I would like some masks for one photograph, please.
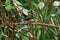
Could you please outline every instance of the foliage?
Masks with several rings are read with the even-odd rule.
[[[54,2],[55,1],[59,1],[57,0],[4,0],[6,1],[2,0],[0,2],[1,5],[5,5],[4,6],[0,6],[0,27],[1,25],[0,30],[0,40],[59,40],[60,36],[59,38],[60,31],[59,33],[60,29],[59,30],[60,23],[60,17],[59,19],[60,15],[60,5],[56,6],[53,5],[55,5]],[[26,18],[29,17],[30,18],[31,16],[32,20],[31,19],[32,22],[31,24],[31,25],[27,25],[23,24],[24,23],[30,24],[28,23],[30,22],[27,23],[25,19]],[[26,16],[21,15],[24,13]],[[37,23],[35,24],[32,25],[32,23]],[[17,24],[19,23],[21,23],[21,24]],[[14,24],[15,22],[16,24]]]

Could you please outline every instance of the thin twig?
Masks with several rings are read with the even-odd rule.
[[[13,27],[12,36],[12,40],[14,40],[14,29]]]

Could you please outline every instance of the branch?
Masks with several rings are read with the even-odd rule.
[[[52,26],[58,29],[59,29],[60,26],[54,25],[55,24],[51,24],[39,23],[12,23],[10,24],[4,24],[0,25],[1,27],[4,26],[11,25],[9,26],[14,25],[40,25],[45,27],[49,27]]]
[[[58,29],[59,29],[60,26],[54,25],[55,24],[51,24],[39,23],[13,23],[13,25],[36,25],[47,26],[52,26]]]
[[[6,5],[0,5],[0,7],[4,6],[3,7]]]

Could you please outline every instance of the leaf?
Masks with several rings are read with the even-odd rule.
[[[18,5],[23,5],[18,1],[16,1],[17,6]]]
[[[6,0],[5,3],[6,5],[10,5],[11,1],[12,0]]]
[[[41,34],[40,39],[43,40],[47,40],[48,39],[46,35],[46,31],[43,27],[41,30]]]
[[[5,3],[6,4],[5,8],[8,12],[9,11],[15,7],[11,6],[11,0],[6,0]]]
[[[12,8],[12,6],[10,5],[8,5],[5,7],[7,11],[10,11]]]
[[[33,0],[33,3],[34,1],[37,5],[39,1],[40,0]]]
[[[36,7],[39,5],[34,3],[32,4]]]
[[[28,37],[22,36],[22,40],[29,40]]]
[[[39,40],[39,39],[41,35],[41,30],[37,30],[37,36],[38,40]]]
[[[18,6],[21,5],[22,5],[19,1],[15,0],[12,1],[18,5]]]
[[[23,13],[26,15],[28,15],[28,10],[27,9],[23,9]]]

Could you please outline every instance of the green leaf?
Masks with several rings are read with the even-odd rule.
[[[37,30],[37,36],[38,40],[39,40],[39,39],[41,35],[41,30]]]
[[[10,5],[8,5],[5,7],[7,11],[10,11],[12,8],[12,6]]]
[[[29,40],[28,37],[22,36],[22,40]]]
[[[6,0],[5,3],[6,5],[10,5],[11,1],[12,0]]]
[[[41,30],[41,34],[40,39],[43,40],[47,40],[48,38],[47,37],[45,28],[42,28]]]

